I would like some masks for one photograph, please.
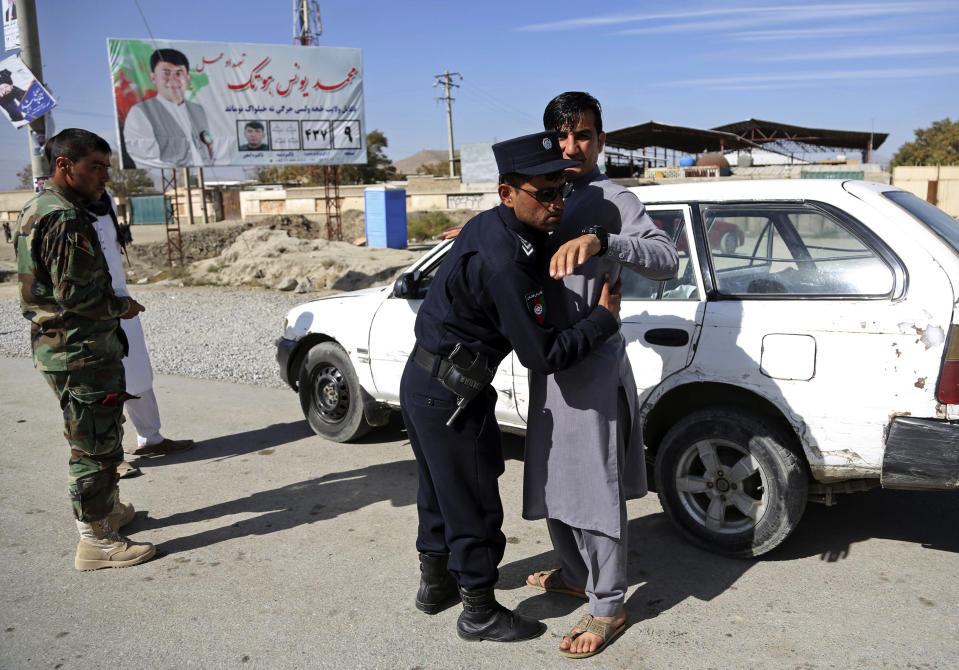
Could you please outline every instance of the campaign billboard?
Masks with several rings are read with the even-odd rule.
[[[362,84],[362,54],[361,49],[185,41],[116,39],[107,39],[122,168],[205,166],[250,166],[296,164],[333,165],[367,162]]]
[[[16,10],[15,0],[2,0],[3,16],[4,49],[8,51],[20,48],[19,31]]]
[[[0,108],[14,126],[18,128],[41,117],[56,106],[56,101],[38,81],[18,56],[14,55],[0,61]]]

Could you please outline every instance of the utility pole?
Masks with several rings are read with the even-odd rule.
[[[435,100],[446,100],[448,126],[449,154],[449,163],[450,177],[455,177],[455,167],[454,148],[451,104],[454,99],[450,97],[450,88],[460,86],[452,83],[452,76],[458,76],[462,81],[463,77],[459,72],[450,73],[447,69],[443,74],[433,76],[438,80],[432,85],[435,87],[442,84],[444,86],[445,96]]]
[[[317,45],[319,37],[322,33],[319,6],[316,0],[294,0],[294,34],[293,43],[304,46]]]
[[[204,224],[209,223],[208,209],[205,194],[205,184],[203,171],[203,167],[197,167],[197,175],[198,189],[200,193],[202,206],[202,219]]]
[[[35,0],[15,0],[19,27],[21,50],[21,58],[26,66],[32,73],[38,82],[43,83],[42,66],[35,4]],[[46,115],[29,123],[28,130],[28,142],[31,159],[31,169],[35,187],[37,183],[37,178],[50,176],[50,169],[43,151],[43,144],[46,140]]]
[[[294,0],[293,5],[294,44],[305,46],[316,46],[322,33],[322,28],[319,5],[317,0]],[[328,239],[342,242],[342,225],[341,202],[339,191],[339,165],[323,165],[324,181],[324,197]]]
[[[189,167],[183,167],[182,170],[183,178],[185,183],[186,191],[188,221],[191,226],[195,223],[194,217],[192,191],[190,181]]]

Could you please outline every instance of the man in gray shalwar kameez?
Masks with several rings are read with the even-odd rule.
[[[546,518],[553,545],[560,557],[560,570],[532,574],[526,583],[536,588],[589,598],[589,613],[563,638],[559,653],[577,658],[594,654],[625,627],[626,559],[626,500],[643,496],[647,492],[645,467],[636,386],[621,333],[615,334],[580,364],[549,376],[530,373],[530,403],[525,462],[523,517],[532,520]],[[559,329],[579,319],[595,305],[607,274],[615,285],[623,265],[654,281],[671,278],[678,268],[677,252],[669,236],[654,224],[635,195],[601,175],[596,164],[605,141],[599,103],[588,94],[571,92],[559,95],[545,108],[544,127],[558,131],[565,158],[581,161],[581,165],[566,172],[572,187],[559,230],[551,236],[550,248],[557,250],[550,263],[550,275],[557,279],[546,294],[547,316]]]

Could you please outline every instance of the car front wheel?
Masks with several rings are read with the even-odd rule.
[[[363,392],[352,364],[347,354],[337,343],[324,342],[311,347],[300,369],[298,384],[301,406],[310,425],[315,432],[326,439],[337,442],[346,442],[361,437],[372,428],[364,417]]]
[[[686,538],[711,551],[735,557],[752,557],[768,552],[783,542],[799,523],[807,502],[808,478],[800,457],[789,448],[790,440],[775,423],[757,413],[739,407],[728,406],[703,409],[686,416],[667,432],[656,455],[656,484],[662,506],[671,520]]]

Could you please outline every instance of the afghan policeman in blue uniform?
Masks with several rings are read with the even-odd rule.
[[[556,131],[550,130],[494,144],[493,150],[500,176],[498,192],[502,204],[471,219],[460,233],[435,276],[415,322],[416,344],[404,371],[399,399],[419,471],[417,548],[420,554],[421,581],[415,607],[431,615],[454,603],[458,595],[465,607],[457,622],[458,635],[465,640],[519,641],[539,636],[546,626],[503,607],[495,600],[494,587],[505,548],[502,507],[497,480],[504,470],[501,436],[494,413],[496,394],[490,383],[499,364],[513,349],[526,367],[546,375],[582,361],[590,351],[618,331],[619,292],[605,284],[598,305],[570,328],[558,331],[549,322],[549,307],[543,298],[549,258],[542,249],[549,233],[558,227],[563,210],[564,169],[580,163],[563,158]]]

